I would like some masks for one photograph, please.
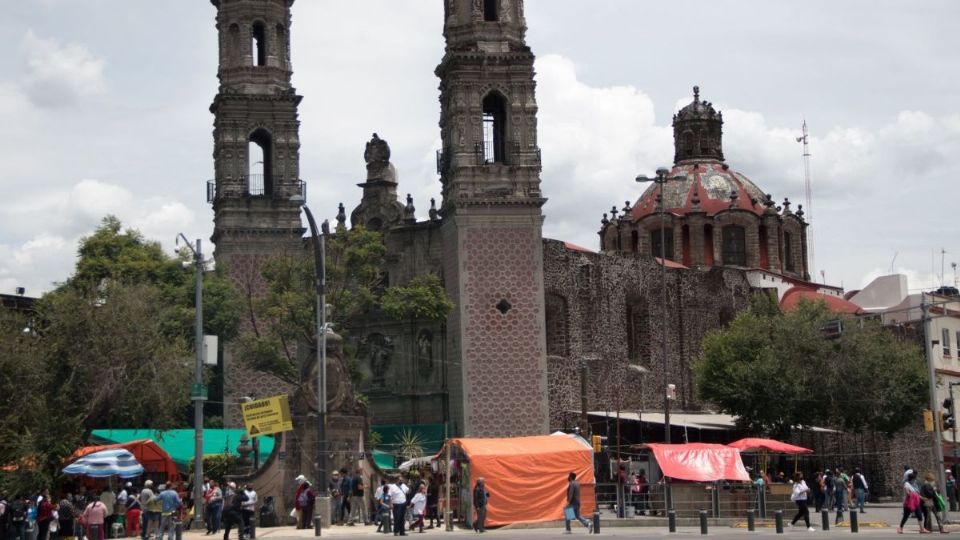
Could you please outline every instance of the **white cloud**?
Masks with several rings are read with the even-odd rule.
[[[104,93],[107,87],[104,71],[105,61],[95,56],[82,45],[75,43],[62,43],[55,39],[43,39],[36,36],[32,30],[28,30],[21,43],[20,57],[21,67],[20,83],[25,93],[34,104],[41,107],[60,107],[72,105],[83,98]]]

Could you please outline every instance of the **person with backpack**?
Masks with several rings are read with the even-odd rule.
[[[834,480],[834,494],[836,513],[835,524],[841,523],[844,519],[844,513],[848,506],[848,497],[850,486],[849,478],[839,466],[835,471]]]
[[[859,513],[865,513],[864,507],[868,490],[868,485],[864,475],[861,473],[860,469],[855,469],[855,472],[851,480],[853,487],[856,505],[859,509]],[[851,512],[852,510],[852,504],[851,506]]]
[[[834,476],[832,470],[827,467],[824,472],[823,484],[824,498],[824,506],[828,511],[834,507],[835,503],[835,485]]]
[[[27,534],[26,532],[27,524],[28,504],[26,495],[20,494],[11,502],[8,509],[9,517],[9,524],[10,538],[14,540],[27,540]]]
[[[247,497],[243,490],[238,490],[235,482],[229,482],[224,493],[224,517],[223,521],[224,535],[223,539],[228,540],[231,529],[236,527],[238,536],[238,540],[244,540],[244,529],[242,523],[242,511],[243,503],[247,501]]]
[[[299,520],[297,526],[298,529],[307,529],[312,527],[313,513],[316,495],[312,488],[311,483],[301,474],[296,479],[298,486],[294,499],[295,510],[297,511]],[[333,517],[337,514],[331,513],[331,525],[333,522]]]
[[[904,490],[903,513],[901,521],[897,529],[898,534],[903,534],[903,527],[911,515],[917,518],[920,533],[930,533],[928,529],[924,528],[923,519],[920,509],[922,504],[918,489],[914,484],[916,477],[916,473],[909,469],[905,474],[905,478],[903,486]]]
[[[65,492],[58,504],[57,509],[59,537],[64,540],[72,540],[74,536],[75,525],[74,520],[76,512],[71,502],[71,498],[70,493]]]

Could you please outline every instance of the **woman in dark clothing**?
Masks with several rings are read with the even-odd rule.
[[[932,516],[936,519],[940,533],[944,532],[942,521],[935,505],[935,498],[939,490],[936,484],[934,475],[928,472],[925,476],[925,481],[920,487],[919,494],[921,498],[924,518],[924,528],[928,530],[932,530]]]
[[[72,538],[74,535],[74,520],[76,513],[70,500],[72,496],[68,493],[64,493],[57,509],[59,524],[59,534],[61,538]]]

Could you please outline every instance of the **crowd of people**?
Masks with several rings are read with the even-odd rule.
[[[189,529],[192,509],[191,487],[178,482],[156,484],[148,479],[139,487],[127,481],[117,490],[109,488],[91,489],[82,484],[65,489],[54,499],[46,489],[36,493],[23,493],[10,497],[0,493],[0,540],[102,540],[119,537],[133,537],[175,540],[177,522]],[[228,540],[231,529],[236,528],[238,539],[243,540],[250,526],[257,500],[256,492],[249,485],[240,490],[231,481],[222,491],[215,481],[206,480],[203,489],[205,503],[204,519],[208,534],[219,533],[223,524],[224,540]]]

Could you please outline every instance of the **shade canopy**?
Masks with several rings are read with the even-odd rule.
[[[468,457],[470,465],[471,494],[478,478],[484,478],[489,497],[486,523],[490,525],[503,525],[515,523],[534,523],[562,519],[566,503],[567,475],[574,471],[581,486],[581,514],[590,515],[595,507],[595,482],[593,470],[593,450],[580,436],[562,434],[556,435],[490,439],[470,438],[453,439],[450,443],[460,447]]]
[[[144,473],[166,475],[166,478],[175,478],[180,472],[169,454],[154,441],[150,439],[140,439],[116,444],[89,446],[79,448],[67,459],[71,462],[88,455],[107,450],[115,450],[120,449],[129,451],[143,467]]]
[[[144,473],[144,468],[136,459],[132,453],[124,449],[111,449],[92,453],[80,458],[63,469],[64,474],[82,475],[97,478],[105,478],[115,476],[123,478],[130,478],[139,476]]]
[[[750,481],[750,478],[742,462],[739,450],[726,445],[701,443],[677,444],[651,444],[645,445],[651,449],[664,476],[677,479],[701,482],[711,482],[721,480]]]
[[[114,429],[116,430],[94,430],[91,437],[94,442],[124,445],[133,441],[151,439],[167,453],[181,473],[186,473],[195,454],[195,431],[191,429],[155,430]],[[237,455],[236,449],[242,436],[246,433],[244,429],[203,429],[203,455],[229,454]],[[258,442],[261,464],[265,462],[273,450],[276,440],[270,436],[258,436]],[[150,470],[149,464],[143,463]]]
[[[752,452],[765,451],[777,453],[794,454],[812,454],[813,450],[771,439],[757,438],[744,438],[729,444],[727,446],[738,449],[742,452]]]

